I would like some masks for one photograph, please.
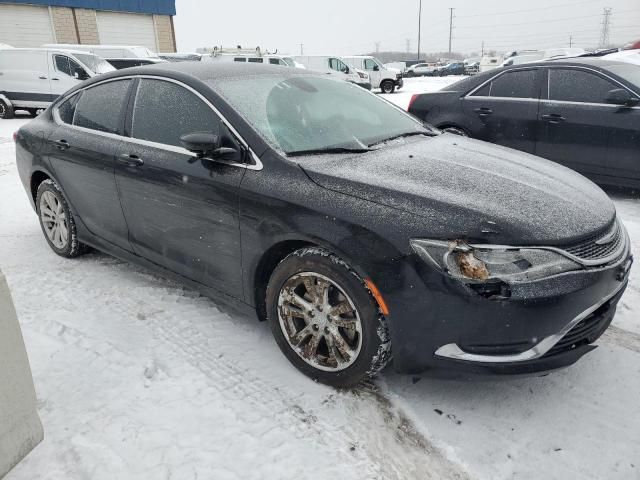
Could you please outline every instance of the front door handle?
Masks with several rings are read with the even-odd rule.
[[[37,78],[45,80],[47,79],[47,76],[43,75],[41,75]]]
[[[141,167],[144,163],[143,159],[136,155],[132,154],[123,154],[118,157],[118,162],[124,165],[132,167]]]
[[[543,121],[554,124],[558,124],[563,122],[566,121],[566,118],[559,114],[547,114],[549,115],[544,115],[541,117]]]
[[[70,144],[65,140],[63,139],[61,140],[55,141],[54,143],[58,149],[62,151],[66,150],[70,148]]]
[[[492,114],[494,112],[489,108],[483,107],[481,108],[477,108],[473,110],[481,117],[486,117]]]

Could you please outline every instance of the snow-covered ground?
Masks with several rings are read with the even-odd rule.
[[[96,252],[69,262],[50,252],[18,178],[10,134],[28,119],[0,120],[0,265],[12,290],[32,364],[46,439],[7,479],[12,480],[59,479],[273,479],[338,478],[347,479],[555,478],[640,479],[640,269],[636,268],[614,324],[599,342],[600,347],[569,369],[539,378],[469,383],[397,375],[387,370],[372,386],[342,393],[309,381],[291,367],[273,342],[268,326],[219,309],[214,302],[138,267]],[[632,238],[634,251],[640,253],[640,200],[617,195],[614,200]],[[408,79],[402,93],[387,96],[400,104],[408,102],[412,92],[434,90],[453,79]]]

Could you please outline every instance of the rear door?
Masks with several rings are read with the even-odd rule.
[[[541,156],[565,165],[588,176],[617,175],[614,171],[618,168],[617,162],[607,163],[609,143],[615,136],[614,119],[620,117],[616,110],[620,108],[606,103],[606,98],[611,90],[620,87],[596,71],[580,67],[559,67],[549,67],[547,73],[548,77],[547,86],[539,113],[539,136],[535,153]]]
[[[120,143],[125,108],[132,80],[127,79],[107,82],[89,88],[73,96],[55,109],[54,116],[58,127],[49,138],[49,157],[57,179],[79,220],[92,234],[129,251],[128,232],[116,187],[114,172],[114,154]]]
[[[138,84],[135,100],[130,107],[130,138],[121,144],[117,153],[118,161],[116,176],[122,202],[130,232],[130,240],[136,253],[153,262],[191,279],[237,297],[242,290],[241,275],[241,254],[239,232],[239,186],[246,169],[241,165],[198,158],[181,146],[180,137],[187,133],[206,132],[224,136],[233,142],[232,137],[217,114],[204,99],[192,90],[176,82],[155,78],[141,78]]]
[[[539,81],[540,69],[536,67],[513,70],[508,70],[499,74],[462,99],[465,114],[470,120],[470,133],[472,137],[534,154],[536,146],[536,125],[538,113],[540,86]]]

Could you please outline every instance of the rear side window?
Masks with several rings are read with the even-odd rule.
[[[246,58],[242,57],[237,57],[233,59],[235,60],[233,61],[238,62],[246,62]]]
[[[205,132],[220,134],[220,120],[213,110],[196,95],[183,87],[174,83],[160,80],[142,79],[139,85],[134,107],[132,126],[132,137],[157,143],[181,147],[180,137],[185,134],[197,132]]]
[[[261,58],[250,58],[247,60],[251,63],[263,63],[263,59]]]
[[[280,64],[284,65],[284,62],[281,63],[280,59],[274,58],[270,58],[269,61],[270,64],[276,65],[280,65]]]
[[[505,98],[538,98],[536,83],[537,70],[520,70],[505,73],[497,77],[473,94],[473,96],[485,96]]]
[[[549,72],[549,99],[559,101],[586,103],[599,103],[606,104],[607,100],[608,92],[619,87],[615,84],[593,73],[575,69],[551,69]]]
[[[73,124],[77,126],[108,133],[118,133],[120,124],[121,117],[126,100],[130,81],[128,79],[105,83],[85,90],[77,104]]]
[[[60,118],[64,123],[69,124],[73,124],[74,116],[77,104],[83,92],[79,92],[81,93],[76,94],[65,101],[58,107],[58,114]]]

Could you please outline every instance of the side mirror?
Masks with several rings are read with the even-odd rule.
[[[222,146],[225,142],[216,134],[205,132],[196,132],[188,134],[182,135],[180,140],[184,148],[196,154],[198,158],[207,158],[230,160],[236,160],[240,153],[238,149],[231,146]]]
[[[348,74],[350,73],[350,71],[348,67],[344,67],[342,70],[343,73]]]
[[[90,77],[84,69],[80,68],[76,68],[74,71],[73,75],[75,79],[81,80],[85,80],[89,78],[91,78]]]
[[[637,105],[640,103],[640,99],[633,96],[630,92],[625,89],[620,88],[609,91],[606,99],[607,103],[623,106],[632,107]]]
[[[378,65],[374,65],[373,70],[374,71],[379,71],[380,69]]]

